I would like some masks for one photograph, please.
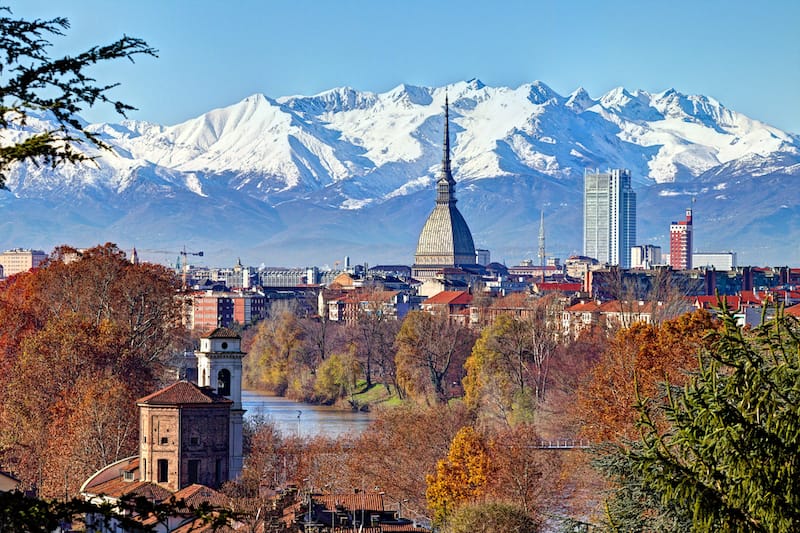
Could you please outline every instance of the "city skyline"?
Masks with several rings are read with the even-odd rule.
[[[513,87],[539,79],[565,95],[583,85],[594,98],[618,86],[658,93],[671,87],[688,94],[706,94],[743,113],[788,131],[800,132],[800,111],[793,103],[800,72],[788,66],[800,59],[800,41],[794,37],[800,17],[800,5],[786,1],[772,2],[768,9],[747,1],[673,2],[669,6],[622,1],[557,3],[505,2],[502,7],[472,3],[411,1],[398,10],[391,4],[363,2],[336,3],[306,2],[279,4],[241,2],[221,7],[210,2],[132,3],[89,1],[59,5],[43,0],[10,1],[12,17],[68,17],[72,26],[63,38],[54,39],[53,53],[71,53],[127,35],[140,37],[159,50],[159,59],[143,58],[134,66],[123,63],[96,68],[97,79],[121,82],[113,94],[138,108],[130,118],[172,125],[259,92],[274,97],[298,94],[309,95],[342,86],[380,93],[403,83],[433,87],[477,77],[489,84]],[[109,108],[84,113],[89,121],[119,121]]]

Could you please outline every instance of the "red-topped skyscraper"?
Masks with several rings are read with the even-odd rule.
[[[688,270],[692,268],[692,209],[687,207],[685,220],[671,223],[670,228],[670,266],[675,270]]]

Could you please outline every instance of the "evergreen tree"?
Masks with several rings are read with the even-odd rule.
[[[0,189],[5,186],[5,174],[13,163],[29,160],[42,161],[54,167],[65,162],[74,163],[93,159],[82,151],[82,145],[107,148],[98,135],[90,131],[77,115],[85,108],[101,103],[112,105],[117,112],[123,116],[134,107],[111,98],[108,92],[118,84],[99,84],[86,73],[93,65],[118,58],[132,59],[138,55],[156,56],[156,51],[143,40],[127,36],[105,46],[97,46],[76,55],[53,58],[49,55],[50,38],[64,35],[69,26],[69,21],[62,17],[46,20],[38,19],[31,21],[0,15],[0,130],[26,128],[31,117],[41,115],[56,122],[56,127],[30,134],[18,141],[0,146]],[[0,6],[0,14],[11,15],[11,10]]]
[[[667,386],[662,401],[643,400],[639,403],[641,436],[639,443],[605,457],[605,471],[617,482],[619,489],[608,503],[608,526],[614,530],[637,531],[660,531],[787,532],[800,530],[800,336],[800,326],[795,318],[781,315],[751,332],[744,332],[738,328],[732,315],[726,309],[723,313],[723,329],[708,351],[700,355],[700,368],[683,389]]]

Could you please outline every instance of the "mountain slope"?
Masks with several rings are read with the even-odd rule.
[[[696,246],[704,251],[738,250],[742,261],[792,263],[800,258],[786,243],[794,236],[795,226],[780,224],[800,216],[791,185],[800,173],[800,139],[729,109],[710,97],[682,94],[672,89],[654,94],[617,88],[594,100],[583,88],[563,97],[540,81],[514,88],[489,87],[475,79],[438,88],[402,85],[380,95],[340,87],[317,95],[270,98],[259,94],[173,126],[130,121],[92,126],[116,151],[100,154],[96,164],[53,169],[27,164],[9,174],[8,191],[0,192],[0,246],[50,247],[65,242],[81,246],[112,239],[123,246],[179,249],[185,242],[206,250],[211,264],[223,264],[236,254],[254,264],[321,264],[345,254],[371,262],[412,262],[417,234],[433,204],[433,184],[442,156],[443,107],[446,95],[450,102],[452,159],[459,205],[475,235],[476,245],[492,249],[494,258],[513,262],[535,255],[539,211],[544,210],[550,253],[563,257],[581,251],[582,176],[585,168],[631,168],[639,200],[639,242],[661,244],[667,253],[668,224],[695,198]],[[45,117],[30,122],[29,129],[44,128]],[[19,138],[26,131],[8,131],[5,139]]]

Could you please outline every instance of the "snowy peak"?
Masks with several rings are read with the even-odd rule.
[[[579,114],[598,103],[590,97],[588,93],[583,87],[580,87],[570,94],[565,104],[567,108],[578,114]]]
[[[512,176],[563,181],[578,180],[586,167],[630,167],[638,184],[690,181],[718,166],[741,160],[748,167],[751,155],[779,160],[782,155],[800,153],[798,138],[730,110],[710,97],[683,94],[671,88],[656,94],[618,87],[594,100],[583,87],[564,97],[539,80],[516,88],[490,87],[476,78],[439,87],[424,87],[402,84],[380,95],[343,86],[310,96],[289,96],[275,99],[256,93],[240,101],[170,127],[135,121],[91,126],[115,149],[116,156],[103,157],[100,168],[72,170],[70,180],[82,180],[93,187],[121,190],[149,181],[160,186],[185,187],[194,194],[209,195],[219,186],[234,189],[271,204],[298,196],[318,198],[326,206],[351,208],[414,192],[437,175],[441,156],[442,123],[445,94],[450,98],[450,131],[455,176],[458,181]],[[45,183],[49,170],[30,170],[24,179],[10,179],[8,183]]]

